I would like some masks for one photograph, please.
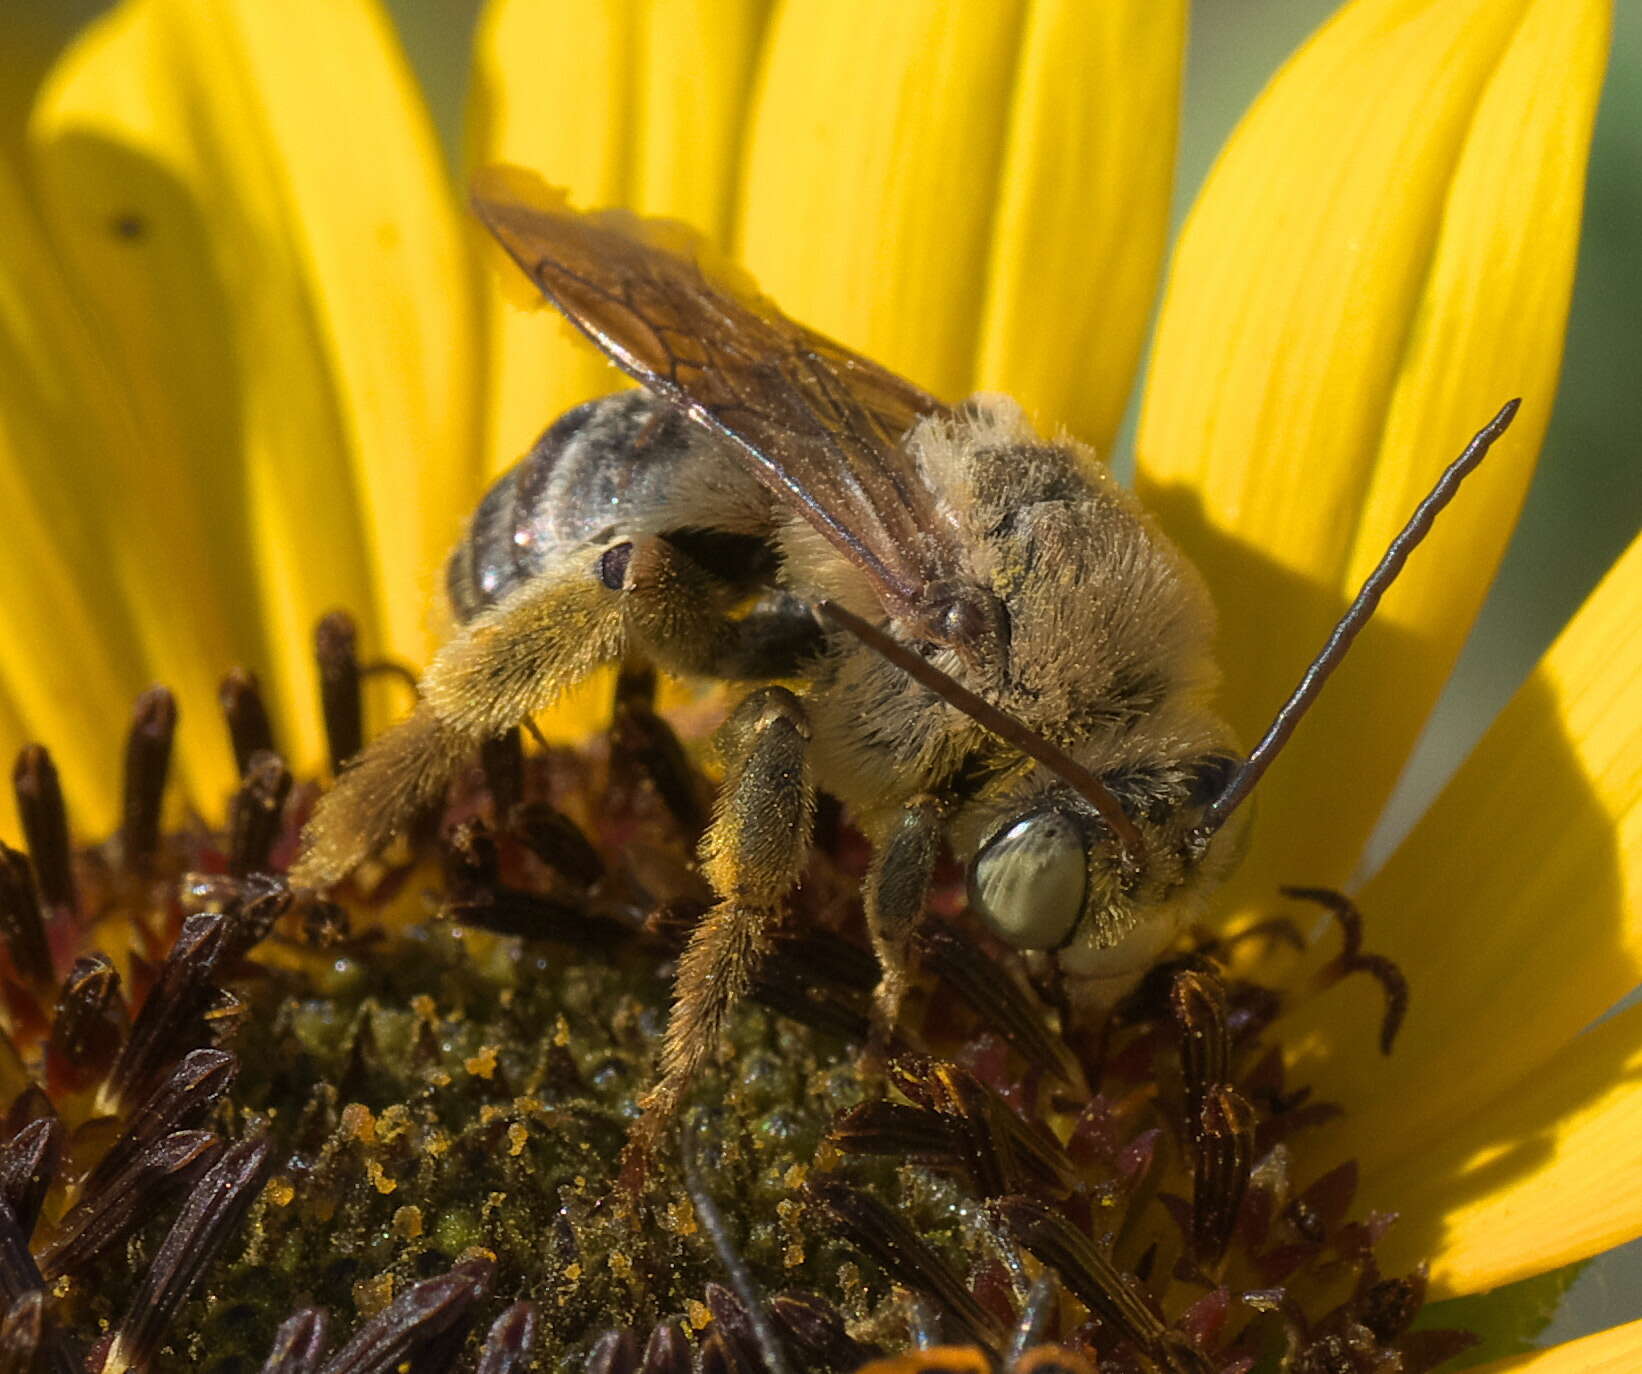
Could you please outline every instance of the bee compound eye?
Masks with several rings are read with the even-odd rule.
[[[1087,856],[1083,831],[1064,811],[1046,808],[1017,819],[1000,828],[980,849],[970,871],[970,894],[973,907],[999,937],[1018,949],[1047,949],[1057,947],[1069,936],[1081,914],[1087,882]]]

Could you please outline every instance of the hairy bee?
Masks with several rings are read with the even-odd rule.
[[[1241,801],[1435,513],[1509,418],[1510,406],[1452,468],[1398,541],[1260,747],[1243,758],[1214,707],[1210,599],[1195,570],[1127,492],[1077,443],[1042,439],[1011,400],[982,395],[954,407],[787,318],[765,299],[722,282],[635,220],[479,195],[479,216],[549,300],[643,389],[595,400],[563,416],[485,497],[447,571],[457,631],[425,671],[415,712],[372,744],[319,803],[292,878],[308,886],[334,883],[436,799],[475,744],[512,728],[601,665],[634,655],[676,674],[752,683],[718,733],[727,774],[700,859],[719,902],[696,928],[681,959],[658,1083],[646,1101],[652,1124],[671,1112],[743,993],[805,863],[816,790],[837,796],[875,849],[863,898],[881,974],[877,1013],[893,1021],[905,985],[909,938],[943,843],[968,866],[973,910],[1010,946],[1052,952],[1075,992],[1100,993],[1144,970],[1202,906],[1238,855]]]

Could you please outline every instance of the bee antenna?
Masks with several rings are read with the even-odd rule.
[[[1144,857],[1145,844],[1135,825],[1111,791],[1093,774],[1053,744],[1004,711],[979,697],[882,629],[867,622],[835,602],[825,599],[815,604],[817,611],[843,628],[924,687],[962,711],[982,727],[1046,767],[1092,805],[1117,838],[1129,862],[1138,866]]]
[[[1280,752],[1328,678],[1346,654],[1358,633],[1373,615],[1383,595],[1399,575],[1412,551],[1424,540],[1442,509],[1452,500],[1463,480],[1475,469],[1515,417],[1521,402],[1519,397],[1508,401],[1472,439],[1460,456],[1449,465],[1397,535],[1338,622],[1327,641],[1261,739],[1207,809],[1198,833],[1206,835],[1218,830],[1245,799]]]

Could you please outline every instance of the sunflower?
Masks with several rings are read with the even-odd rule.
[[[998,389],[1104,453],[1113,449],[1157,308],[1134,439],[1139,493],[1215,588],[1228,718],[1252,739],[1441,464],[1507,396],[1525,398],[1520,418],[1395,589],[1263,791],[1253,847],[1221,906],[1222,991],[1177,982],[1175,1008],[1200,995],[1213,1024],[1246,983],[1286,989],[1283,1073],[1346,1108],[1303,1136],[1306,1160],[1357,1162],[1356,1212],[1399,1215],[1374,1248],[1388,1273],[1428,1262],[1432,1298],[1465,1298],[1555,1271],[1642,1235],[1642,1155],[1634,1128],[1640,1007],[1602,1018],[1638,981],[1635,885],[1642,750],[1642,547],[1622,556],[1396,853],[1351,891],[1377,957],[1414,989],[1394,1056],[1378,1053],[1372,980],[1337,981],[1341,960],[1257,937],[1284,881],[1346,888],[1489,585],[1534,468],[1561,362],[1587,154],[1611,25],[1607,0],[1350,0],[1275,76],[1226,144],[1165,265],[1186,21],[1183,3],[840,4],[491,0],[476,33],[466,160],[534,167],[582,203],[685,219],[732,254],[786,311],[949,398]],[[122,0],[63,51],[5,134],[0,178],[0,486],[9,537],[0,542],[0,738],[50,743],[19,756],[20,816],[47,909],[72,906],[59,790],[85,838],[133,824],[113,759],[130,702],[152,680],[135,732],[175,734],[177,766],[164,826],[178,867],[250,871],[278,850],[290,776],[239,768],[275,737],[297,778],[318,776],[334,741],[311,637],[334,607],[352,611],[359,641],[328,661],[422,664],[436,639],[429,606],[441,562],[482,488],[561,410],[613,388],[609,367],[498,282],[467,218],[387,19],[367,0]],[[196,1182],[138,1295],[168,1320],[193,1287],[182,1253],[215,1251],[250,1208],[264,1252],[289,1185],[254,1132],[224,1149],[179,1130],[173,1172]],[[84,956],[58,1004],[106,1036],[43,1049],[59,1111],[133,1110],[172,1070],[119,1042],[107,973]],[[407,1243],[443,1223],[449,1274],[353,1289],[360,1311],[443,1334],[492,1274],[494,1230],[393,1208],[392,1234]],[[223,912],[192,911],[170,951],[133,941],[125,976],[157,998],[240,941],[257,900],[240,892]],[[1550,1372],[1642,1363],[1642,1320],[1511,1364]],[[9,933],[16,981],[49,985],[73,919],[50,926],[55,952]],[[902,1094],[932,1111],[980,1090],[928,1066],[902,1070]],[[411,1128],[350,1104],[326,1128],[367,1152]],[[116,1330],[113,1363],[152,1355],[164,1321],[137,1315]],[[552,1023],[611,990],[591,972],[535,1009]],[[442,1029],[470,1079],[495,1077],[494,1044]],[[48,1148],[43,1111],[13,1108],[8,1149]],[[223,1065],[189,1050],[195,1105],[221,1097]],[[342,1029],[315,1012],[291,1042],[332,1057]],[[284,1350],[322,1346],[319,1318],[300,1312],[280,1329]],[[819,1205],[859,1233],[867,1201],[829,1188]],[[492,1327],[491,1355],[518,1344],[527,1314],[510,1307]],[[395,1036],[439,1039],[407,990]],[[357,1024],[338,1083],[376,1072]],[[697,1322],[732,1329],[748,1315],[720,1292]],[[555,739],[589,729],[591,697],[560,713]],[[390,680],[365,697],[375,721],[404,704]],[[76,1236],[68,1212],[48,1253],[62,1275]],[[522,1109],[490,1119],[505,1145],[529,1134]],[[226,840],[204,823],[231,793],[237,810]],[[456,980],[431,943],[409,968]],[[0,1064],[19,1103],[36,1064]],[[207,706],[225,694],[235,752]],[[0,1334],[36,1322],[18,1299]],[[497,954],[470,981],[506,983]],[[401,1182],[370,1156],[384,1198]]]

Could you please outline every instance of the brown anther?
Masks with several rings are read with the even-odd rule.
[[[322,1308],[303,1308],[287,1318],[277,1330],[272,1350],[262,1367],[262,1374],[319,1374],[329,1342],[329,1317]]]
[[[72,868],[72,852],[68,817],[57,771],[48,750],[33,743],[20,750],[14,769],[15,795],[26,844],[42,900],[48,911],[74,911],[77,905]]]
[[[772,1318],[781,1329],[788,1345],[800,1359],[801,1366],[806,1369],[818,1368],[855,1370],[881,1353],[876,1347],[863,1344],[850,1336],[843,1315],[822,1297],[811,1293],[790,1293],[773,1296],[769,1304]]]
[[[482,769],[492,801],[492,815],[497,825],[502,826],[512,810],[523,798],[525,773],[523,745],[520,731],[516,727],[482,742],[479,751]]]
[[[354,620],[346,611],[336,610],[324,615],[315,627],[314,650],[318,673],[321,711],[331,772],[335,776],[360,751],[364,742],[363,707],[360,670],[357,654],[357,634]]]
[[[121,1133],[84,1182],[82,1192],[88,1196],[99,1194],[136,1157],[170,1134],[204,1125],[216,1104],[231,1086],[238,1072],[238,1061],[232,1053],[214,1048],[201,1048],[189,1052],[127,1119]]]
[[[55,984],[56,978],[41,910],[40,896],[34,880],[33,870],[26,855],[0,842],[0,937],[19,976],[37,992],[48,994]]]
[[[1188,1140],[1200,1141],[1204,1107],[1207,1095],[1217,1086],[1229,1081],[1230,1048],[1226,1022],[1225,990],[1219,979],[1203,970],[1188,968],[1176,973],[1170,987],[1170,1007],[1179,1032],[1184,1094],[1184,1118]]]
[[[521,1374],[530,1364],[536,1343],[538,1320],[536,1304],[522,1299],[507,1308],[491,1325],[479,1353],[475,1374]]]
[[[1045,1013],[1013,975],[952,924],[932,918],[919,927],[916,937],[925,967],[973,1009],[985,1025],[998,1032],[1028,1063],[1066,1083],[1073,1083],[1079,1075],[1065,1044],[1049,1027]]]
[[[256,873],[238,883],[235,898],[224,910],[230,921],[223,958],[233,961],[242,959],[271,934],[276,924],[294,904],[295,896],[280,875]]]
[[[692,1374],[693,1366],[689,1344],[677,1325],[671,1322],[664,1322],[653,1328],[645,1346],[639,1369],[640,1374]]]
[[[108,1077],[105,1092],[110,1104],[130,1107],[152,1090],[169,1066],[210,1037],[204,1021],[217,999],[215,980],[230,920],[222,913],[204,913],[188,917],[160,969],[158,979],[143,1002],[128,1037]]]
[[[120,978],[111,961],[99,953],[78,959],[63,982],[46,1047],[46,1080],[55,1092],[78,1093],[103,1080],[111,1069],[127,1033],[128,1015],[120,993]]]
[[[8,1208],[25,1238],[31,1237],[62,1157],[66,1131],[61,1122],[53,1118],[44,1118],[31,1122],[0,1147],[0,1199]]]
[[[1258,1115],[1234,1088],[1222,1083],[1209,1088],[1202,1101],[1193,1164],[1192,1233],[1194,1255],[1201,1264],[1214,1264],[1224,1255],[1233,1235],[1250,1176]]]
[[[465,1334],[473,1307],[487,1287],[484,1277],[463,1265],[452,1272],[411,1285],[365,1324],[324,1366],[326,1374],[366,1374],[401,1369],[446,1368],[432,1357],[451,1344],[450,1336],[459,1342]]]
[[[538,859],[571,885],[585,892],[604,876],[605,866],[597,850],[574,821],[545,802],[531,801],[514,807],[508,817],[508,830]]]
[[[653,791],[677,826],[684,841],[693,847],[701,837],[707,817],[698,789],[697,774],[674,730],[648,705],[645,683],[653,684],[653,678],[629,674],[618,679],[609,737],[609,789],[612,809],[619,813],[629,810],[638,794],[647,789]]]
[[[882,1156],[927,1167],[954,1170],[961,1166],[962,1146],[953,1123],[941,1114],[925,1107],[875,1100],[859,1104],[845,1111],[834,1123],[827,1139],[838,1149],[849,1154]]]
[[[208,1131],[178,1131],[160,1139],[133,1157],[95,1193],[85,1192],[59,1224],[39,1260],[47,1278],[78,1272],[151,1220],[191,1180],[198,1177],[222,1152],[221,1138]]]
[[[1155,1360],[1178,1367],[1170,1332],[1138,1287],[1092,1240],[1056,1211],[1030,1198],[1013,1197],[1000,1200],[992,1205],[1021,1245],[1058,1274],[1065,1287],[1094,1313]]]
[[[119,858],[128,872],[147,875],[158,852],[164,792],[168,778],[179,711],[172,693],[163,686],[151,686],[137,698],[127,736],[123,785]]]
[[[881,1266],[892,1280],[928,1297],[973,1340],[995,1352],[1002,1347],[1004,1334],[995,1319],[977,1302],[965,1282],[904,1219],[861,1190],[839,1182],[811,1182],[805,1190],[811,1202],[829,1217],[842,1237]]]
[[[225,675],[219,687],[219,703],[224,715],[237,772],[243,777],[256,753],[275,750],[272,728],[256,675],[246,668],[236,666]]]
[[[500,884],[500,861],[495,839],[484,820],[476,816],[470,816],[448,828],[443,835],[442,856],[447,891],[452,899],[459,901],[484,897]]]
[[[272,1144],[266,1136],[241,1141],[229,1147],[204,1177],[190,1189],[181,1210],[158,1249],[116,1335],[110,1355],[111,1364],[141,1367],[148,1364],[167,1332],[175,1313],[191,1294],[206,1269],[234,1233],[262,1186],[272,1155]]]
[[[264,750],[252,754],[243,767],[241,784],[229,804],[228,862],[230,873],[237,877],[268,870],[271,851],[283,825],[283,809],[291,787],[291,776],[283,761],[277,754]]]
[[[8,1374],[24,1374],[37,1368],[46,1332],[46,1300],[43,1290],[32,1289],[17,1297],[5,1310],[0,1320],[0,1370]]]

